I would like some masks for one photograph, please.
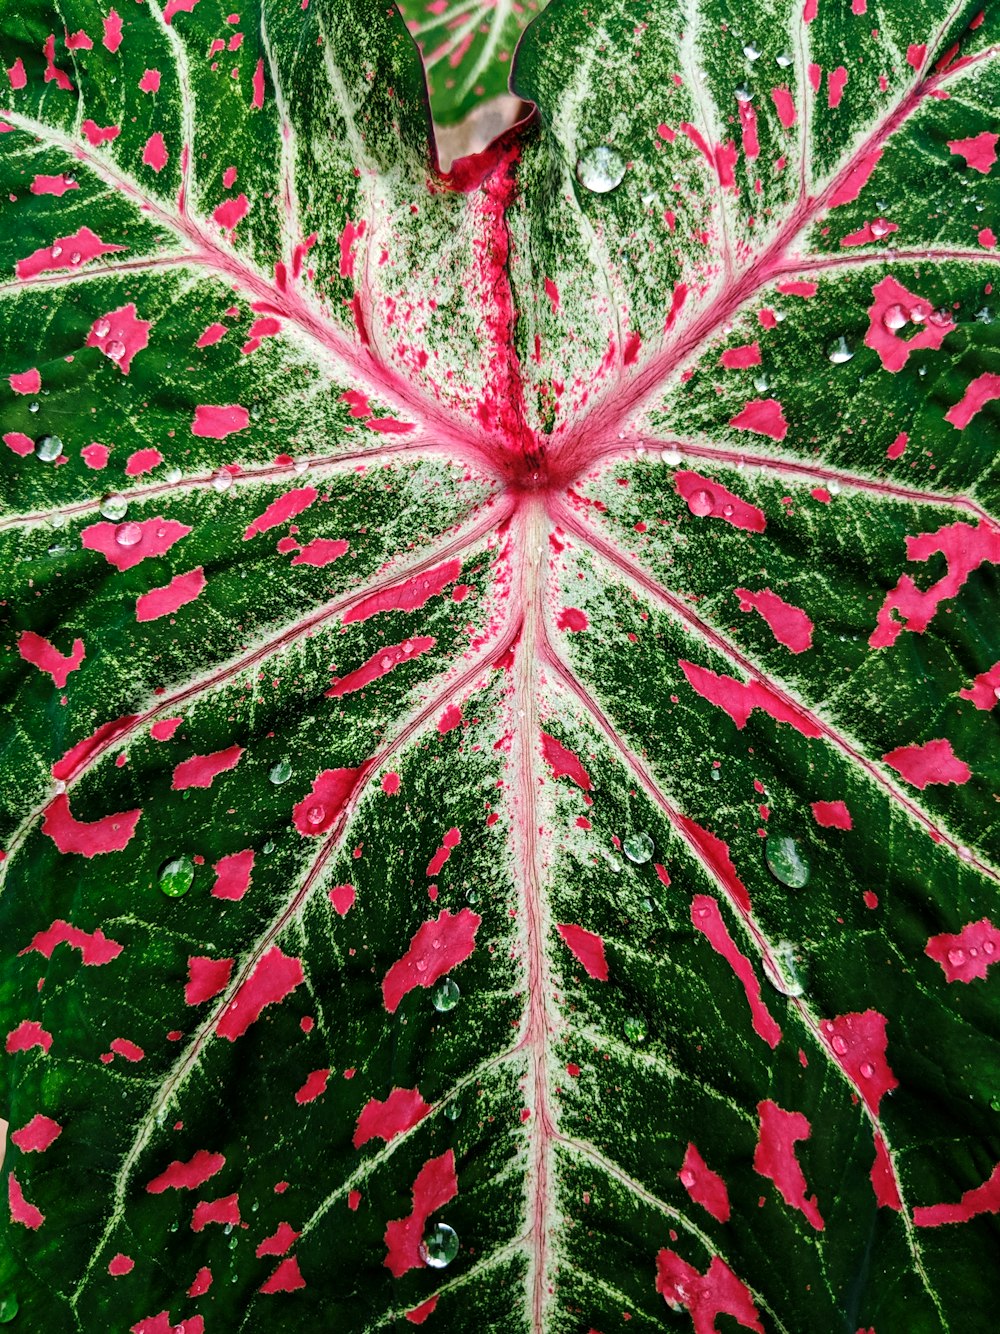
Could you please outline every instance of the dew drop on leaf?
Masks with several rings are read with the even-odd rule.
[[[10,1323],[17,1316],[19,1309],[19,1303],[16,1294],[9,1292],[0,1296],[0,1324]]]
[[[444,977],[434,988],[431,994],[432,1003],[435,1009],[440,1012],[447,1012],[455,1008],[459,1001],[461,993],[457,984],[449,977]]]
[[[713,503],[710,495],[705,489],[697,489],[688,498],[688,505],[691,513],[699,518],[711,514]]]
[[[40,404],[35,400],[29,404],[28,411],[33,414],[38,412],[40,408]]]
[[[678,466],[682,461],[682,456],[679,450],[673,449],[666,449],[661,452],[661,461],[668,466]]]
[[[882,317],[882,323],[887,330],[894,331],[901,329],[909,322],[909,312],[901,305],[897,303],[887,307]]]
[[[36,457],[45,462],[52,462],[60,456],[63,446],[61,438],[55,435],[44,435],[36,443]]]
[[[794,998],[804,994],[805,988],[799,969],[794,945],[786,940],[781,940],[769,956],[764,957],[765,974],[773,987],[783,995]]]
[[[324,805],[320,803],[316,803],[308,808],[306,812],[306,822],[317,827],[324,820],[326,813],[326,809]]]
[[[743,50],[744,57],[751,62],[756,61],[761,56],[762,52],[753,42],[744,45]]]
[[[636,1016],[627,1016],[624,1021],[624,1029],[626,1037],[630,1042],[638,1044],[644,1042],[647,1036],[647,1028],[644,1020]]]
[[[424,1235],[419,1250],[421,1258],[428,1267],[439,1269],[444,1268],[452,1262],[458,1254],[459,1242],[457,1233],[449,1225],[439,1222],[432,1225]]]
[[[753,377],[753,384],[756,391],[763,393],[767,391],[770,387],[770,383],[769,378],[766,373],[762,372]]]
[[[767,838],[764,847],[766,864],[774,877],[783,884],[792,888],[803,888],[810,878],[810,866],[794,839],[787,835],[773,834]]]
[[[654,851],[654,843],[652,838],[646,831],[640,831],[626,836],[622,843],[622,849],[628,859],[637,864],[643,864],[650,860]]]
[[[853,347],[843,335],[839,335],[827,344],[826,354],[830,362],[836,365],[843,364],[850,361],[855,354]]]
[[[229,489],[232,484],[232,475],[226,470],[221,470],[213,476],[211,484],[216,491],[221,493]]]
[[[624,159],[612,148],[606,145],[597,145],[586,149],[582,152],[576,163],[576,175],[579,182],[588,190],[595,193],[607,193],[615,189],[621,182],[624,176],[626,167]]]
[[[126,351],[125,345],[119,340],[110,340],[106,345],[104,350],[107,356],[112,360],[118,362],[124,358]]]
[[[891,229],[888,220],[882,217],[877,217],[870,223],[870,232],[875,239],[882,239],[889,234]]]
[[[158,880],[161,891],[169,897],[180,897],[187,893],[193,882],[195,870],[193,861],[188,855],[181,855],[164,863],[159,872]]]
[[[293,772],[291,763],[287,758],[283,758],[270,768],[268,777],[271,783],[277,786],[281,785],[288,781],[291,777]]]
[[[143,534],[141,526],[134,522],[127,522],[118,525],[115,530],[115,541],[118,546],[129,548],[137,545],[141,542]]]
[[[788,52],[781,52],[776,57],[776,62],[780,68],[788,68],[793,62],[793,58]]]
[[[737,87],[734,91],[734,95],[737,101],[744,103],[750,103],[753,99],[754,93],[744,85]]]
[[[457,1121],[462,1114],[463,1109],[461,1101],[457,1099],[453,1099],[443,1108],[443,1113],[446,1118],[452,1121]]]
[[[126,515],[128,508],[128,503],[122,495],[112,494],[102,498],[99,508],[101,514],[105,519],[115,522],[122,520]]]

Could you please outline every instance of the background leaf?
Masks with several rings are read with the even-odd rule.
[[[213,0],[111,7],[75,0],[3,16],[2,190],[4,693],[13,722],[2,739],[0,907],[8,1200],[3,1298],[16,1294],[24,1327],[141,1331],[371,1329],[402,1321],[453,1331],[635,1328],[926,1331],[985,1328],[1000,1202],[996,953],[996,434],[1000,365],[995,319],[997,15],[989,6],[818,0],[760,7],[553,1],[523,34],[512,85],[538,114],[451,179],[433,172],[425,73],[400,14],[349,0],[266,0],[233,14]]]

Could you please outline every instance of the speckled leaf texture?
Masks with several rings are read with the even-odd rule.
[[[421,54],[399,11],[375,0],[258,0],[232,13],[216,0],[5,0],[0,9],[0,260],[4,727],[0,771],[3,1112],[10,1122],[0,1317],[31,1331],[217,1334],[404,1329],[506,1334],[673,1330],[698,1334],[970,1334],[993,1329],[1000,1211],[997,515],[1000,5],[929,0],[554,0],[526,27],[512,62],[512,90],[538,110],[483,154],[438,173]]]

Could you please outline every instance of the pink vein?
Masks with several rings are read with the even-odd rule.
[[[1000,882],[1000,873],[978,859],[941,828],[875,764],[869,760],[837,729],[806,707],[742,653],[722,634],[711,626],[684,602],[650,575],[636,562],[589,525],[578,519],[563,501],[553,502],[551,514],[561,526],[589,545],[622,574],[669,608],[713,648],[738,666],[745,675],[766,685],[771,692],[802,717],[812,723],[828,741],[861,768],[883,790],[934,838],[991,879]]]

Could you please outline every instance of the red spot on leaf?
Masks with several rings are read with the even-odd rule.
[[[952,153],[964,157],[968,167],[982,174],[988,175],[997,158],[996,147],[999,136],[995,133],[985,131],[965,139],[948,141],[948,146]]]
[[[318,538],[312,540],[300,549],[293,557],[291,561],[291,566],[306,565],[316,567],[324,567],[332,563],[346,553],[349,548],[349,541],[342,539],[334,539]]]
[[[41,387],[41,377],[39,371],[33,368],[21,373],[12,373],[8,378],[11,387],[14,392],[20,394],[37,394]]]
[[[259,1291],[264,1294],[295,1291],[305,1287],[306,1283],[301,1274],[298,1262],[294,1255],[283,1260],[272,1275],[261,1287]]]
[[[267,1256],[283,1256],[300,1236],[300,1232],[295,1230],[287,1221],[281,1221],[275,1231],[259,1243],[255,1251],[255,1255],[258,1259]]]
[[[83,121],[80,128],[82,133],[92,147],[96,147],[112,141],[118,137],[121,131],[118,125],[98,126],[93,119],[88,118]]]
[[[45,1217],[38,1208],[25,1199],[22,1189],[13,1172],[8,1174],[8,1193],[10,1213],[12,1221],[19,1223],[32,1230],[36,1230],[45,1222]]]
[[[755,342],[724,350],[720,357],[720,364],[727,369],[744,369],[759,365],[761,361],[759,342]]]
[[[150,590],[136,599],[136,620],[141,623],[147,622],[171,615],[182,607],[197,599],[206,586],[203,568],[199,566],[191,571],[177,575],[167,584]]]
[[[788,424],[784,417],[781,404],[772,398],[749,401],[742,410],[731,419],[729,424],[735,428],[754,432],[779,441],[784,439],[788,430]]]
[[[726,1185],[721,1176],[709,1169],[695,1145],[689,1141],[678,1177],[693,1201],[701,1205],[721,1223],[728,1222],[730,1215],[730,1204]]]
[[[437,640],[428,636],[414,636],[398,644],[384,647],[358,668],[341,678],[335,678],[331,688],[324,693],[328,697],[338,698],[361,689],[385,675],[401,664],[414,659],[434,647]]]
[[[53,1039],[51,1034],[42,1028],[41,1024],[36,1021],[24,1019],[6,1035],[5,1051],[9,1054],[31,1050],[35,1047],[39,1047],[47,1054],[51,1047]]]
[[[128,1039],[122,1038],[114,1038],[110,1044],[110,1054],[107,1059],[111,1060],[116,1053],[131,1063],[137,1063],[142,1061],[145,1055],[144,1050],[137,1044]]]
[[[110,1260],[107,1267],[109,1275],[113,1277],[118,1277],[123,1276],[131,1272],[135,1266],[135,1261],[130,1257],[120,1252]]]
[[[301,1105],[312,1101],[325,1093],[330,1073],[330,1068],[312,1071],[303,1084],[295,1093],[295,1101]]]
[[[1000,1164],[996,1165],[988,1179],[981,1185],[964,1192],[957,1204],[941,1204],[914,1208],[913,1223],[920,1227],[931,1227],[964,1222],[980,1214],[1000,1212]]]
[[[51,676],[54,684],[60,688],[65,686],[68,675],[79,668],[86,655],[83,640],[79,638],[74,639],[71,655],[64,656],[47,640],[31,631],[24,631],[18,637],[18,652],[21,658]]]
[[[317,836],[328,832],[344,810],[364,771],[365,765],[352,769],[345,768],[323,771],[317,775],[308,794],[293,808],[293,821],[296,828],[302,835]]]
[[[812,646],[813,623],[803,610],[785,601],[768,588],[755,593],[743,588],[733,590],[740,601],[740,611],[756,610],[766,622],[777,640],[794,653],[801,653]]]
[[[199,1297],[208,1291],[212,1283],[212,1273],[209,1267],[203,1266],[197,1272],[193,1281],[187,1291],[187,1296],[192,1299]]]
[[[576,755],[555,738],[543,732],[541,735],[543,756],[551,768],[554,778],[568,777],[578,786],[585,791],[589,791],[591,787],[589,775]]]
[[[443,735],[461,726],[463,719],[461,709],[458,705],[451,704],[447,707],[437,722],[437,731]]]
[[[201,1232],[208,1223],[237,1226],[241,1221],[238,1203],[238,1194],[233,1194],[212,1201],[199,1201],[195,1206],[192,1217],[191,1227],[194,1232]]]
[[[452,849],[461,843],[461,833],[457,827],[453,827],[446,832],[443,838],[442,843],[434,855],[427,867],[426,873],[429,877],[437,875],[449,859]]]
[[[249,888],[255,855],[253,850],[245,850],[222,857],[213,867],[216,874],[216,879],[211,892],[212,896],[226,900],[238,901],[243,898]]]
[[[783,85],[771,89],[771,98],[782,127],[786,129],[790,128],[796,123],[796,110],[793,97],[788,87]]]
[[[450,560],[435,568],[414,577],[402,584],[372,595],[360,601],[343,616],[342,623],[346,625],[367,620],[373,615],[390,611],[413,611],[424,607],[432,596],[439,595],[445,587],[456,580],[461,571],[461,563],[457,560]]]
[[[153,470],[163,462],[163,456],[157,448],[145,448],[133,452],[127,460],[125,471],[127,476],[136,476],[143,475]]]
[[[855,1084],[861,1096],[873,1114],[878,1115],[879,1105],[884,1094],[897,1087],[898,1083],[886,1059],[887,1041],[885,1016],[871,1009],[861,1013],[850,1013],[820,1022],[820,1031],[835,1059]]]
[[[391,1221],[387,1226],[384,1237],[387,1253],[384,1263],[397,1279],[410,1270],[423,1266],[419,1248],[429,1215],[442,1207],[457,1195],[458,1190],[453,1151],[450,1149],[443,1154],[424,1163],[417,1175],[412,1188],[412,1212],[407,1218]]]
[[[186,1162],[175,1160],[161,1173],[150,1181],[146,1187],[147,1193],[160,1194],[169,1189],[181,1189],[192,1190],[197,1189],[224,1168],[226,1159],[222,1154],[199,1150]]]
[[[772,693],[769,687],[758,681],[743,683],[731,677],[720,675],[680,659],[679,664],[691,688],[698,694],[727,713],[740,730],[744,727],[752,711],[758,707],[777,722],[787,723],[807,738],[821,736],[821,729],[814,721],[800,713],[795,706]]]
[[[846,174],[837,182],[829,200],[829,207],[834,208],[857,199],[881,159],[883,149],[877,148],[863,154],[853,162]]]
[[[937,313],[927,301],[907,289],[895,277],[887,276],[872,287],[873,304],[867,310],[870,322],[864,341],[866,346],[876,351],[884,368],[892,373],[900,372],[914,351],[925,349],[938,350],[945,337],[956,328],[950,315]],[[919,326],[919,331],[906,338],[899,336],[911,320]],[[895,327],[900,319],[906,322]]]
[[[246,429],[249,425],[249,414],[246,408],[239,405],[197,405],[193,422],[191,428],[192,434],[204,438],[223,439],[234,433]]]
[[[730,1315],[738,1324],[759,1334],[764,1332],[748,1288],[718,1256],[714,1256],[705,1274],[701,1274],[672,1250],[661,1249],[657,1256],[656,1289],[672,1308],[686,1307],[692,1319],[694,1334],[717,1334],[716,1318],[720,1315]]]
[[[735,944],[722,917],[717,900],[707,895],[695,895],[691,908],[691,920],[696,929],[705,935],[714,950],[728,962],[744,988],[751,1011],[753,1028],[757,1035],[773,1049],[777,1046],[782,1036],[781,1029],[768,1010],[762,998],[760,983],[749,960]]]
[[[236,767],[243,753],[243,748],[236,744],[225,749],[205,755],[195,755],[180,763],[175,767],[171,786],[173,790],[183,790],[194,787],[203,788],[211,787],[217,776]]]
[[[354,904],[356,897],[354,886],[345,883],[330,890],[328,896],[331,903],[339,916],[344,917]]]
[[[245,216],[249,210],[249,202],[247,196],[242,193],[237,196],[226,200],[215,208],[213,212],[213,218],[220,226],[228,230],[234,229]]]
[[[216,959],[204,956],[191,956],[188,960],[188,980],[185,987],[185,1000],[188,1005],[199,1004],[217,995],[226,988],[229,982],[234,960],[230,958]]]
[[[435,919],[423,923],[413,936],[406,954],[390,967],[383,980],[382,991],[386,1010],[393,1014],[405,995],[418,986],[427,988],[471,955],[475,947],[475,936],[482,919],[468,908],[463,908],[454,916],[446,909]]]
[[[412,1308],[404,1313],[405,1319],[411,1323],[417,1325],[423,1324],[434,1311],[439,1299],[439,1294],[435,1294],[416,1307]]]
[[[99,236],[86,227],[81,227],[74,235],[56,238],[51,244],[39,248],[15,264],[16,277],[23,279],[35,277],[45,272],[72,268],[75,272],[92,260],[106,254],[126,250],[125,246],[104,243]],[[74,263],[70,262],[73,255],[81,257]]]
[[[127,545],[120,544],[115,536],[121,525],[109,522],[98,522],[83,529],[81,533],[81,544],[86,549],[100,552],[118,571],[124,571],[132,568],[148,557],[162,556],[177,542],[191,532],[191,528],[174,520],[157,517],[135,523],[141,534],[139,540]]]
[[[961,698],[971,701],[978,710],[989,711],[994,708],[998,700],[1000,688],[1000,662],[997,663],[987,671],[976,676],[973,680],[970,687],[962,689],[958,693]]]
[[[99,966],[112,962],[122,951],[122,946],[106,937],[99,928],[90,934],[64,920],[56,919],[49,928],[36,934],[28,945],[18,952],[20,956],[35,950],[50,959],[57,945],[63,943],[80,950],[83,964],[87,966]]]
[[[827,73],[827,104],[829,109],[835,108],[839,105],[848,81],[848,70],[842,65]]]
[[[817,824],[822,827],[830,827],[848,830],[852,829],[852,819],[846,804],[841,800],[834,801],[818,801],[811,804],[812,812]]]
[[[964,430],[976,414],[990,401],[1000,398],[1000,374],[986,372],[973,379],[965,389],[962,399],[945,413],[945,419],[957,429]]]
[[[985,979],[990,967],[1000,960],[1000,933],[988,918],[968,923],[956,934],[943,933],[929,938],[924,952],[943,968],[947,982],[971,983],[974,979]]]
[[[590,976],[598,980],[607,981],[609,974],[603,939],[599,935],[577,925],[568,924],[557,926],[558,933],[572,953]]]
[[[266,1006],[281,1002],[303,982],[304,976],[300,960],[286,955],[275,945],[258,960],[250,976],[240,987],[218,1022],[216,1030],[219,1036],[234,1041],[245,1033],[260,1016]]]
[[[824,1224],[814,1195],[807,1198],[805,1178],[795,1152],[795,1143],[809,1138],[811,1133],[809,1121],[802,1112],[787,1112],[769,1099],[757,1104],[760,1121],[758,1142],[753,1161],[754,1171],[773,1181],[787,1205],[802,1212],[810,1224],[817,1230],[824,1230]]]
[[[556,622],[559,629],[572,632],[582,632],[588,628],[589,622],[585,614],[579,609],[565,606],[560,612]]]
[[[11,1134],[11,1140],[22,1153],[31,1152],[45,1152],[62,1132],[62,1127],[55,1121],[41,1113],[36,1113],[26,1125]]]
[[[264,65],[263,58],[258,58],[252,78],[252,106],[258,110],[263,109],[265,88],[264,75]]]
[[[968,765],[954,754],[950,740],[944,739],[933,739],[921,745],[916,744],[895,749],[882,756],[883,761],[898,772],[907,781],[922,790],[931,784],[963,784],[971,778],[971,771]]]
[[[354,249],[355,241],[363,237],[367,226],[365,219],[356,224],[348,218],[345,224],[339,240],[340,256],[339,274],[342,279],[353,279],[355,258]]]
[[[432,1108],[421,1096],[418,1089],[394,1088],[385,1101],[371,1098],[359,1115],[352,1142],[356,1150],[373,1138],[380,1138],[388,1143],[397,1135],[410,1129],[419,1123]]]
[[[886,1207],[901,1213],[902,1207],[898,1187],[888,1149],[880,1132],[875,1129],[874,1136],[875,1158],[869,1175],[878,1207]]]
[[[3,435],[3,441],[14,453],[21,457],[26,457],[33,453],[35,448],[34,441],[28,436],[21,432],[8,432]]]
[[[258,534],[283,524],[292,518],[297,516],[314,503],[319,494],[314,487],[304,487],[289,491],[269,504],[263,513],[253,520],[243,533],[243,541],[249,540]]]
[[[81,448],[81,456],[86,466],[95,470],[103,469],[107,464],[110,451],[109,447],[96,442]]]
[[[57,795],[46,809],[41,831],[52,839],[61,853],[79,853],[88,858],[101,854],[123,850],[131,840],[141,813],[140,809],[108,815],[92,822],[78,821],[71,813],[67,794]]]

